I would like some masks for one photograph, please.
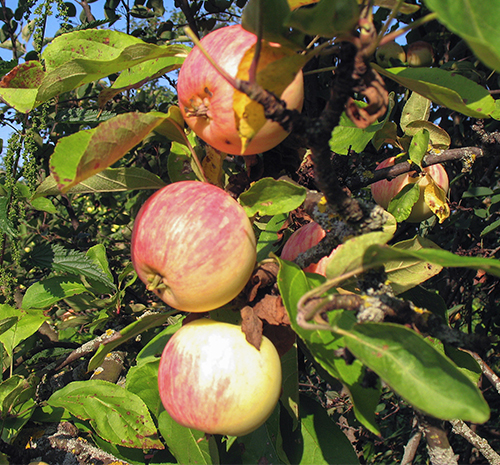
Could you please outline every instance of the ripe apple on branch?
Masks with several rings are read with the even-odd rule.
[[[263,107],[235,88],[235,80],[253,80],[275,94],[286,103],[288,109],[301,110],[303,101],[303,84],[302,71],[296,72],[296,66],[281,65],[278,79],[276,79],[276,62],[287,57],[303,64],[304,59],[279,44],[263,41],[257,48],[257,35],[247,31],[240,25],[234,25],[221,28],[211,32],[200,41],[191,51],[181,67],[177,87],[180,109],[188,126],[205,142],[223,152],[236,155],[252,155],[272,149],[286,138],[288,134],[278,123],[266,120]],[[254,57],[258,52],[258,64],[256,70]],[[212,61],[207,58],[206,53]]]
[[[131,243],[132,262],[140,279],[167,304],[179,310],[194,312],[203,312],[215,309],[229,302],[242,291],[253,271],[256,260],[256,243],[252,226],[244,210],[231,196],[221,189],[208,183],[193,181],[183,181],[168,185],[151,196],[143,206],[135,220]]]
[[[166,410],[175,421],[184,426],[202,431],[206,433],[239,436],[245,435],[255,430],[266,421],[274,409],[280,396],[282,375],[279,355],[273,343],[264,336],[259,349],[250,344],[239,326],[207,319],[202,317],[187,324],[177,331],[164,348],[160,361],[158,379],[160,398]]]

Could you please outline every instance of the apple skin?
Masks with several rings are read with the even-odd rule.
[[[377,63],[384,68],[389,68],[394,66],[390,59],[397,60],[403,63],[407,62],[406,61],[406,54],[402,46],[394,41],[386,43],[378,48],[375,55]]]
[[[384,180],[371,184],[371,190],[374,201],[385,209],[387,209],[390,202],[407,184],[418,182],[420,178],[411,176],[416,173],[414,171],[398,176],[390,181]],[[428,183],[427,179],[423,179],[420,184],[420,196],[406,221],[416,223],[423,221],[431,217],[433,213],[424,200],[424,190]],[[424,168],[424,171],[430,174],[438,186],[447,194],[449,187],[449,179],[445,169],[440,163]],[[377,166],[376,170],[388,167],[394,165],[395,157],[390,157],[382,162]]]
[[[282,259],[292,261],[296,259],[298,255],[306,251],[320,242],[324,238],[326,234],[319,224],[313,221],[304,225],[297,230],[293,232],[284,245],[280,256]],[[306,267],[303,271],[325,275],[327,257],[323,257],[318,263],[313,263]]]
[[[156,276],[160,276],[162,285],[153,290],[162,300],[175,309],[191,312],[203,312],[215,309],[229,302],[241,292],[252,274],[256,260],[256,242],[252,226],[242,207],[226,192],[211,184],[194,181],[181,181],[166,186],[151,196],[141,208],[135,221],[131,241],[132,262],[139,278],[148,286]]]
[[[215,69],[207,60],[198,47],[194,47],[180,69],[177,88],[180,109],[187,124],[200,138],[213,147],[223,152],[235,155],[250,155],[264,152],[273,148],[285,139],[288,134],[278,123],[267,121],[251,142],[243,154],[233,108],[233,95],[235,90]],[[237,25],[221,28],[211,32],[200,41],[203,47],[221,68],[235,78],[239,64],[246,51],[256,43],[258,37]],[[287,103],[287,108],[301,110],[304,90],[302,72],[296,75],[294,80],[279,97]],[[270,63],[286,55],[280,51],[280,46],[276,44],[274,55],[262,53],[259,59],[258,70],[262,69]]]
[[[271,414],[280,397],[282,376],[280,359],[276,349],[270,340],[263,336],[260,351],[246,341],[245,335],[239,326],[202,318],[190,322],[177,331],[164,348],[159,365],[158,382],[160,397],[164,407],[173,419],[181,425],[207,433],[236,436],[246,435],[261,426]]]

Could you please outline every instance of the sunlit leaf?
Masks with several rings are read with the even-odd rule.
[[[381,74],[418,93],[436,103],[474,118],[487,118],[496,108],[495,101],[487,89],[464,77],[438,68],[408,68],[404,67],[384,69],[373,62],[371,65]]]
[[[0,83],[0,98],[12,107],[19,111],[24,113],[30,111],[35,105],[37,93],[45,74],[42,64],[38,61],[28,61],[17,66],[4,76]]]
[[[51,172],[61,192],[66,193],[70,188],[107,168],[121,158],[140,142],[156,127],[169,117],[165,113],[151,112],[149,113],[129,113],[123,114],[102,123],[96,128],[79,132],[60,139],[50,159],[50,166]]]
[[[47,308],[65,298],[88,291],[81,280],[69,277],[61,276],[53,276],[36,282],[27,289],[22,302],[22,306],[27,309],[32,308]]]
[[[158,418],[158,428],[168,447],[174,456],[179,464],[201,464],[206,465],[219,463],[219,459],[214,436],[210,435],[206,435],[202,432],[184,427],[180,425],[172,419],[168,413],[164,410],[160,414]]]
[[[355,325],[351,330],[344,333],[346,344],[353,355],[374,371],[397,393],[416,408],[437,418],[445,420],[459,419],[476,423],[483,423],[488,420],[490,413],[489,407],[478,388],[451,361],[436,350],[416,332],[404,326],[387,323],[366,323]]]
[[[276,215],[282,213],[288,212],[297,208],[304,202],[306,195],[306,191],[303,187],[287,181],[281,180],[275,180],[272,178],[263,178],[258,181],[249,189],[240,195],[239,200],[248,216],[251,217],[258,213],[263,216],[266,215]]]
[[[66,409],[73,415],[82,420],[89,420],[91,425],[99,436],[109,442],[133,448],[146,449],[164,449],[163,445],[159,439],[155,425],[145,404],[137,395],[112,383],[101,380],[74,381],[55,392],[47,401],[50,406]]]
[[[159,189],[167,185],[158,176],[143,168],[135,167],[127,168],[108,168],[70,188],[67,192],[68,194],[85,193],[112,192],[121,192],[130,190],[147,189]],[[34,198],[41,196],[56,195],[60,195],[61,193],[53,176],[48,176],[39,186],[34,194]]]

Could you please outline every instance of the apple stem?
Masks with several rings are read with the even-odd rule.
[[[166,287],[163,283],[163,278],[161,275],[157,274],[153,277],[149,279],[148,278],[149,283],[146,288],[150,291],[154,291],[154,290],[159,288]]]
[[[260,56],[262,46],[263,30],[263,9],[261,4],[259,4],[259,17],[257,25],[257,40],[255,46],[255,50],[253,58],[249,70],[249,75],[248,79],[251,84],[257,84],[257,71],[258,63]]]

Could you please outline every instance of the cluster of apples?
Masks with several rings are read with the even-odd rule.
[[[251,223],[241,205],[222,189],[208,183],[193,181],[181,181],[166,186],[150,197],[140,210],[134,224],[131,245],[132,262],[139,278],[161,299],[170,306],[181,311],[200,313],[217,309],[234,299],[244,288],[253,272],[256,261],[256,241]],[[281,392],[281,367],[279,355],[272,342],[264,336],[259,349],[248,343],[240,326],[201,317],[188,323],[176,332],[164,348],[160,362],[158,378],[159,393],[166,411],[181,425],[208,433],[241,436],[249,433],[263,424],[273,411]],[[216,70],[196,45],[187,57],[179,73],[178,88],[179,105],[188,126],[209,145],[229,154],[248,155],[269,150],[280,143],[288,134],[276,123],[267,122],[243,151],[233,109],[233,96],[236,91]],[[237,75],[240,62],[246,54],[251,53],[258,37],[237,25],[219,29],[202,38],[201,45],[211,58],[231,76]],[[280,97],[292,108],[300,109],[303,101],[302,76],[300,72]],[[273,44],[271,54],[268,47],[260,56],[259,68],[283,57],[279,44]]]

